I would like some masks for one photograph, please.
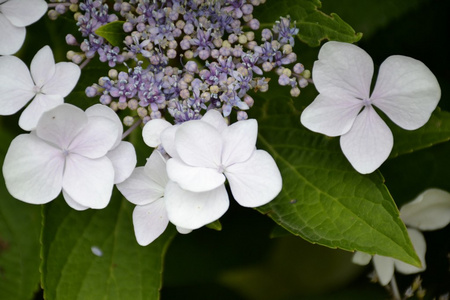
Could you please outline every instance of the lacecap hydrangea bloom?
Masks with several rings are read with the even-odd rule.
[[[221,113],[215,110],[210,110],[199,120],[192,120],[173,126],[165,120],[157,119],[149,121],[145,126],[143,132],[144,141],[152,147],[159,146],[160,151],[169,157],[167,161],[167,177],[162,178],[163,171],[153,172],[149,163],[157,159],[153,153],[144,169],[138,168],[128,180],[118,186],[128,200],[139,205],[151,203],[158,207],[158,212],[139,213],[140,222],[135,222],[135,231],[140,244],[139,232],[141,227],[150,226],[150,222],[155,222],[155,228],[166,226],[165,212],[169,221],[177,226],[179,231],[188,232],[218,220],[229,208],[229,198],[224,183],[227,178],[234,199],[241,205],[247,207],[255,207],[263,205],[274,199],[281,190],[282,184],[281,175],[272,157],[265,150],[256,150],[257,120],[243,120],[228,126]],[[155,214],[161,214],[160,219],[155,220]],[[165,211],[158,205],[164,203]],[[158,179],[151,173],[160,175]],[[159,162],[161,169],[163,162]]]
[[[437,80],[430,70],[421,62],[409,57],[398,55],[390,56],[381,64],[374,90],[370,92],[371,83],[374,70],[373,62],[370,56],[362,49],[352,44],[337,42],[328,42],[322,46],[319,55],[319,60],[314,63],[313,70],[313,81],[319,94],[313,102],[304,110],[301,116],[301,123],[310,130],[330,136],[340,136],[340,145],[344,154],[355,169],[359,172],[364,174],[373,172],[388,158],[393,146],[393,136],[391,131],[379,115],[375,108],[387,115],[394,123],[406,130],[414,130],[419,128],[427,122],[440,99],[441,91]]]
[[[0,115],[10,115],[15,113],[25,106],[31,100],[32,100],[22,113],[19,121],[19,125],[22,129],[30,131],[34,129],[40,117],[45,112],[65,102],[64,99],[73,89],[77,83],[81,73],[80,69],[76,64],[69,62],[63,62],[55,63],[52,51],[49,46],[45,46],[37,52],[32,61],[29,69],[20,59],[14,56],[0,56]]]
[[[58,196],[61,190],[68,205],[77,210],[92,208],[100,209],[106,207],[110,199],[114,183],[120,181],[117,173],[131,174],[136,162],[134,148],[130,152],[130,147],[121,145],[120,141],[122,129],[121,123],[116,115],[117,123],[111,116],[116,114],[109,108],[100,105],[96,105],[84,111],[70,104],[64,104],[44,113],[38,122],[35,130],[28,134],[21,134],[12,141],[4,160],[3,171],[7,189],[13,197],[25,202],[33,204],[42,204],[50,202]],[[121,155],[126,157],[117,160]],[[104,111],[109,110],[111,114]]]
[[[366,253],[360,252],[356,252],[353,258],[354,263],[362,265],[367,265],[372,258],[374,266],[379,281],[382,286],[386,285],[392,280],[395,270],[403,274],[412,274],[424,271],[426,268],[425,253],[426,255],[426,241],[421,231],[437,230],[447,226],[450,222],[450,194],[442,190],[433,188],[425,191],[419,195],[412,201],[402,206],[400,210],[400,216],[407,227],[408,233],[415,250],[422,264],[421,268],[416,267],[390,257],[378,255],[372,256]]]

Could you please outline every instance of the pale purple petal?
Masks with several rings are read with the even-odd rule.
[[[353,44],[331,41],[324,44],[320,50],[319,55],[319,60],[314,63],[312,74],[315,86],[319,93],[332,97],[336,94],[349,96],[354,98],[365,99],[369,99],[370,87],[374,69],[372,59],[365,51]]]
[[[175,183],[170,180],[167,185],[164,198],[169,219],[174,225],[187,229],[196,229],[219,219],[227,210],[229,206],[229,200],[224,184],[215,189],[207,192],[199,193],[195,193],[184,190]]]
[[[225,176],[216,169],[200,167],[193,167],[186,164],[180,160],[176,158],[172,158],[167,161],[167,172],[169,179],[179,184],[183,189],[188,190],[192,192],[204,192],[212,190],[222,185],[225,181]]]
[[[237,122],[224,129],[222,133],[223,142],[222,157],[222,165],[227,166],[246,161],[252,155],[255,150],[258,127],[257,121],[253,119]]]
[[[124,141],[107,153],[107,156],[111,161],[113,165],[115,175],[114,179],[114,183],[117,184],[122,182],[130,176],[134,169],[136,165],[137,161],[135,149],[133,144]]]
[[[183,123],[176,132],[175,137],[175,144],[176,150],[179,156],[186,164],[197,167],[217,168],[221,166],[221,157],[223,146],[223,141],[219,132],[212,126],[202,121],[196,120]]]
[[[161,119],[153,119],[146,123],[143,129],[142,134],[144,141],[149,147],[153,147],[154,148],[160,145],[161,143],[161,133],[167,128],[172,126],[172,124],[165,120]]]
[[[96,159],[90,159],[73,153],[66,156],[66,163],[63,181],[63,189],[74,201],[83,206],[96,209],[101,209],[106,207],[110,200],[112,192],[114,177],[114,170],[111,162],[108,158],[104,157]]]
[[[67,149],[70,144],[75,137],[88,123],[88,118],[83,110],[77,107],[69,104],[62,104],[44,113],[40,119],[36,127],[36,134],[42,139],[57,145],[62,149]]]
[[[31,63],[30,68],[31,74],[34,82],[37,87],[42,88],[45,83],[51,78],[55,75],[55,63],[52,50],[49,46],[45,46],[39,50],[34,57]]]
[[[27,104],[27,102],[33,98],[35,94],[33,91],[34,84],[31,78],[30,73],[26,65],[19,59],[13,56],[2,56],[0,59],[0,104],[0,115],[10,115],[15,113]]]
[[[3,173],[8,191],[14,197],[25,202],[35,204],[41,204],[46,203],[56,198],[61,191],[63,177],[64,163],[64,158],[61,150],[54,147],[46,143],[33,134],[23,134],[18,136],[12,141],[4,160],[3,169]]]
[[[422,264],[421,268],[416,267],[398,260],[394,260],[394,264],[397,271],[403,274],[413,274],[421,272],[425,270],[426,268],[425,256],[426,250],[426,243],[422,233],[415,229],[407,228],[409,236],[416,252]]]
[[[89,209],[89,207],[84,206],[80,204],[75,201],[63,190],[63,195],[64,199],[68,205],[69,206],[74,209],[78,211],[83,211]]]
[[[113,146],[116,141],[118,133],[121,127],[119,129],[116,123],[105,117],[97,117],[93,116],[88,118],[88,122],[78,134],[74,137],[69,146],[68,149],[71,153],[76,153],[86,157],[95,159],[104,156]]]
[[[17,27],[12,24],[1,12],[0,14],[0,55],[11,55],[15,53],[20,49],[24,42],[26,34],[26,30],[25,27]]]
[[[339,136],[348,132],[352,126],[358,114],[363,107],[363,102],[360,100],[349,96],[336,94],[332,97],[319,94],[311,104],[302,112],[300,120],[305,127],[312,131],[324,134],[328,136]]]
[[[52,109],[64,103],[63,97],[56,95],[51,95],[37,94],[35,98],[31,102],[25,109],[22,113],[19,119],[19,126],[24,130],[30,131],[35,129],[39,120],[43,113]]]
[[[429,119],[432,113],[440,100],[441,92],[439,84],[436,78],[430,70],[421,62],[412,58],[404,56],[397,55],[388,57],[381,65],[374,91],[371,97],[374,105],[379,108],[393,121],[402,128],[409,130],[414,130],[424,125]]]
[[[127,200],[134,204],[141,205],[145,205],[153,202],[160,198],[164,196],[164,188],[150,179],[147,175],[143,167],[137,167],[130,176],[123,182],[117,185],[117,187]]]
[[[406,225],[422,230],[435,230],[440,229],[446,226],[450,223],[450,193],[443,190],[432,188],[434,189],[429,189],[420,194],[416,199],[402,206],[400,210],[400,216]]]
[[[201,121],[205,122],[213,126],[218,131],[221,133],[228,127],[228,125],[225,120],[221,113],[218,111],[213,109],[208,111],[207,111],[203,117],[202,116]]]
[[[378,277],[380,284],[384,286],[388,284],[391,280],[394,274],[394,259],[390,257],[382,256],[378,255],[374,255],[373,260],[374,267]]]
[[[226,168],[225,175],[227,177],[234,199],[241,205],[247,207],[255,207],[263,205],[269,202],[277,196],[281,190],[282,186],[282,180],[281,175],[275,162],[271,156],[265,150],[256,150],[248,160],[242,163],[232,165]]]
[[[116,112],[109,107],[101,104],[97,104],[90,107],[85,111],[87,116],[89,117],[93,116],[100,117],[105,117],[109,119],[114,122],[119,130],[116,141],[113,147],[113,148],[117,146],[118,146],[122,139],[123,129],[122,123]]]
[[[164,198],[160,198],[154,202],[146,205],[140,205],[136,206],[133,212],[133,220],[134,230],[137,241],[141,246],[145,246],[151,243],[163,233],[167,227],[169,221],[166,210],[165,205]]]
[[[360,251],[356,251],[353,256],[352,258],[352,262],[359,265],[364,265],[362,266],[369,264],[369,263],[372,259],[372,255]]]
[[[71,92],[76,85],[80,76],[81,72],[80,68],[76,64],[69,62],[61,62],[56,64],[55,69],[54,75],[46,81],[42,87],[42,92],[46,94],[56,94],[65,97]]]
[[[358,115],[350,131],[344,135],[341,136],[340,141],[341,149],[354,168],[360,173],[364,174],[371,173],[377,169],[388,157],[393,147],[393,138],[392,133],[389,128],[379,116],[372,107],[368,106]]]
[[[7,19],[14,25],[20,27],[24,27],[29,25],[37,21],[44,15],[48,8],[47,3],[43,0],[11,0],[5,2],[1,4],[1,14],[4,14]]]

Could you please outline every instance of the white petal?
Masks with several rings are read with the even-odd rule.
[[[373,93],[371,97],[374,105],[381,109],[391,120],[404,129],[413,130],[423,126],[429,119],[433,111],[436,107],[440,99],[441,93],[439,84],[436,78],[430,70],[421,62],[412,58],[404,56],[397,55],[388,57],[381,65],[377,81]]]
[[[422,268],[418,268],[416,267],[398,260],[394,260],[394,264],[397,271],[403,274],[412,274],[424,271],[426,268],[425,256],[426,250],[426,243],[424,238],[422,234],[418,230],[407,228],[409,236],[416,252],[422,264]]]
[[[193,230],[184,228],[177,226],[176,227],[177,231],[181,234],[188,234],[192,232],[192,231]]]
[[[64,199],[69,206],[74,209],[78,211],[83,211],[88,209],[89,207],[84,206],[80,204],[75,201],[63,190],[63,195]]]
[[[432,188],[434,189],[429,189],[420,194],[417,198],[401,207],[400,212],[400,216],[406,225],[414,227],[421,230],[433,230],[440,229],[446,226],[450,223],[450,193],[442,190]]]
[[[22,113],[19,119],[19,126],[24,130],[30,131],[35,129],[39,120],[43,113],[52,109],[59,105],[63,104],[64,100],[61,96],[57,95],[51,95],[37,94],[35,98],[31,102],[25,109]]]
[[[175,137],[175,144],[176,150],[180,158],[188,165],[198,167],[217,168],[221,166],[221,157],[223,146],[223,141],[219,132],[212,126],[204,122],[198,120],[194,120],[183,123],[176,132]]]
[[[365,174],[373,172],[388,158],[393,146],[393,137],[391,131],[381,118],[378,115],[371,106],[365,108],[357,117],[350,131],[344,135],[341,136],[340,141],[341,149],[354,168],[360,173]]]
[[[80,76],[81,72],[80,68],[76,64],[69,62],[61,62],[56,64],[55,68],[55,72],[53,76],[46,81],[42,88],[42,92],[48,94],[56,94],[65,97],[71,92],[76,85]]]
[[[319,55],[319,60],[314,63],[312,74],[315,86],[319,93],[323,93],[330,97],[336,94],[350,96],[354,98],[369,99],[370,88],[373,72],[373,62],[370,56],[362,49],[352,44],[331,41],[324,44],[320,50]]]
[[[319,94],[309,106],[305,108],[301,115],[300,122],[307,128],[312,131],[324,134],[328,136],[339,136],[348,132],[352,126],[358,114],[361,110],[363,106],[363,102],[360,100],[349,96],[336,94],[332,97]]]
[[[222,157],[221,161],[223,166],[228,166],[236,163],[240,163],[245,161],[253,154],[255,150],[258,127],[257,121],[253,119],[250,119],[237,122],[228,127],[223,130],[222,135],[224,142],[223,144]]]
[[[130,176],[123,182],[117,185],[117,187],[127,200],[134,204],[141,205],[145,205],[153,202],[160,198],[164,196],[164,188],[150,179],[147,175],[143,167],[137,167]]]
[[[145,205],[141,206],[141,205],[136,206],[133,212],[133,220],[134,230],[137,241],[140,245],[145,246],[152,242],[162,234],[167,227],[169,221],[166,210],[165,205],[164,198],[161,198],[156,201],[150,204]]]
[[[149,147],[153,147],[154,148],[161,144],[161,133],[167,128],[172,126],[172,124],[165,120],[161,119],[153,119],[146,123],[143,129],[142,134],[144,141]]]
[[[112,164],[108,158],[104,157],[96,159],[91,159],[75,154],[69,154],[66,158],[66,163],[63,181],[63,189],[74,201],[83,206],[96,209],[101,209],[106,207],[110,200],[112,192],[114,176],[114,170]]]
[[[227,167],[225,174],[228,180],[234,199],[241,205],[247,207],[255,207],[263,205],[269,202],[277,196],[281,190],[282,186],[282,180],[281,175],[275,162],[271,156],[265,150],[256,150],[250,158],[245,162],[237,164]]]
[[[46,143],[33,134],[21,134],[12,141],[4,160],[3,169],[3,173],[8,191],[10,192],[12,196],[22,201],[34,204],[42,204],[50,201],[57,197],[61,190],[64,166],[64,160],[62,151]]]
[[[215,189],[207,192],[199,193],[194,193],[181,189],[176,183],[169,181],[166,188],[165,194],[165,198],[166,207],[170,221],[177,226],[187,229],[197,229],[218,219],[225,213],[228,208],[229,204],[228,196],[224,184]]]
[[[45,46],[39,50],[34,57],[31,63],[30,68],[31,74],[35,85],[41,88],[48,80],[54,76],[55,72],[55,63],[52,50],[49,46]]]
[[[27,104],[27,102],[35,96],[33,89],[34,84],[31,78],[30,73],[26,65],[19,59],[13,56],[2,56],[0,59],[0,104],[0,115],[10,115],[15,113]]]
[[[207,111],[203,117],[202,116],[201,121],[205,122],[213,126],[217,130],[221,133],[225,130],[228,126],[224,118],[220,112],[216,110],[212,109],[212,110]]]
[[[116,141],[119,130],[116,123],[105,117],[89,117],[88,122],[78,134],[73,139],[68,148],[70,152],[79,154],[83,156],[95,159],[104,156],[111,149]]]
[[[0,55],[11,55],[15,53],[20,49],[24,42],[26,34],[26,30],[25,27],[17,27],[12,24],[1,12],[0,14]]]
[[[164,189],[166,185],[169,180],[167,173],[166,166],[166,161],[162,154],[158,150],[154,150],[148,159],[145,167],[145,171],[150,180],[154,182],[160,186]]]
[[[109,107],[101,104],[97,104],[90,107],[85,111],[87,116],[90,117],[105,117],[109,119],[114,122],[119,130],[116,141],[113,147],[114,147],[118,146],[122,139],[123,129],[122,123],[116,112]]]
[[[179,157],[175,147],[175,135],[179,127],[179,125],[168,126],[165,130],[164,129],[161,133],[160,138],[160,142],[162,146],[166,153],[172,157]]]
[[[134,169],[136,165],[137,161],[135,149],[131,143],[127,142],[121,142],[119,145],[107,153],[107,156],[111,161],[113,165],[115,174],[114,181],[115,184],[122,182],[130,176]]]
[[[67,149],[69,145],[75,137],[88,123],[88,118],[84,112],[79,108],[70,104],[62,104],[44,113],[41,117],[36,127],[36,134],[41,138],[58,146],[62,149]]]
[[[394,274],[394,259],[390,257],[382,256],[378,255],[374,255],[373,258],[373,262],[376,273],[377,273],[380,284],[384,286],[388,284],[391,280]]]
[[[360,251],[356,251],[353,256],[352,258],[352,262],[359,265],[366,265],[371,261],[372,257],[372,255]]]
[[[214,169],[209,168],[197,167],[193,167],[188,165],[184,163],[180,160],[176,158],[172,158],[167,161],[167,172],[169,179],[179,184],[183,189],[188,190],[192,192],[204,192],[212,190],[222,185],[225,181],[225,176],[221,173]]]
[[[29,25],[37,21],[44,15],[48,8],[47,3],[43,0],[11,0],[5,2],[1,4],[1,13],[5,15],[15,26],[24,27]]]

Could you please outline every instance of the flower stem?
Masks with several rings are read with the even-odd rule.
[[[123,139],[129,135],[134,129],[142,123],[142,119],[139,118],[139,120],[135,122],[132,126],[123,133],[122,138]]]

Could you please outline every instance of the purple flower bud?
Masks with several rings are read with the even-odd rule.
[[[60,14],[64,14],[66,11],[66,6],[62,4],[58,4],[58,6],[57,4],[55,8],[56,12],[58,12]]]
[[[196,73],[198,70],[198,64],[197,66],[196,62],[192,61],[188,61],[185,66],[185,68],[188,72],[192,73]]]
[[[91,86],[85,89],[85,92],[86,96],[90,98],[96,96],[97,94],[97,89]]]
[[[270,40],[272,38],[272,34],[271,30],[270,30],[266,28],[267,29],[263,29],[261,35],[262,33],[262,38],[265,40]]]
[[[123,24],[123,28],[124,32],[130,32],[132,31],[134,27],[132,23],[128,22],[126,22]]]
[[[248,116],[246,112],[244,111],[238,111],[237,114],[237,120],[239,121],[248,119]]]
[[[186,50],[190,48],[191,44],[190,46],[190,43],[188,39],[184,39],[180,42],[180,46],[182,50]]]
[[[294,65],[293,69],[294,73],[299,74],[301,74],[304,70],[304,66],[300,63],[298,63]]]
[[[210,55],[210,51],[209,49],[206,49],[199,51],[199,58],[203,60],[207,60]]]
[[[78,42],[77,42],[75,37],[71,34],[67,34],[65,39],[67,44],[70,45],[74,45],[72,46],[78,45]]]
[[[304,78],[300,78],[298,81],[300,87],[303,88],[307,86],[308,85],[308,81]]]
[[[245,4],[241,7],[242,13],[247,15],[252,13],[253,11],[253,6],[250,4]]]
[[[250,96],[246,94],[243,99],[246,104],[250,107],[252,107],[254,104],[254,99]]]
[[[112,99],[111,98],[109,95],[105,94],[101,96],[99,100],[100,100],[101,103],[105,105],[109,105],[110,104]]]
[[[183,30],[185,34],[189,35],[193,33],[195,29],[193,24],[192,23],[188,23],[184,26]]]
[[[256,19],[252,19],[248,24],[251,29],[254,30],[258,30],[260,27],[260,22]]]
[[[220,55],[220,54],[219,50],[215,49],[214,48],[211,52],[211,57],[215,59],[217,59]]]
[[[281,75],[278,80],[279,85],[284,86],[289,84],[290,82],[290,81],[289,77],[284,74],[281,74]]]
[[[143,32],[146,28],[146,25],[143,23],[138,23],[136,27],[136,28],[139,32]]]

